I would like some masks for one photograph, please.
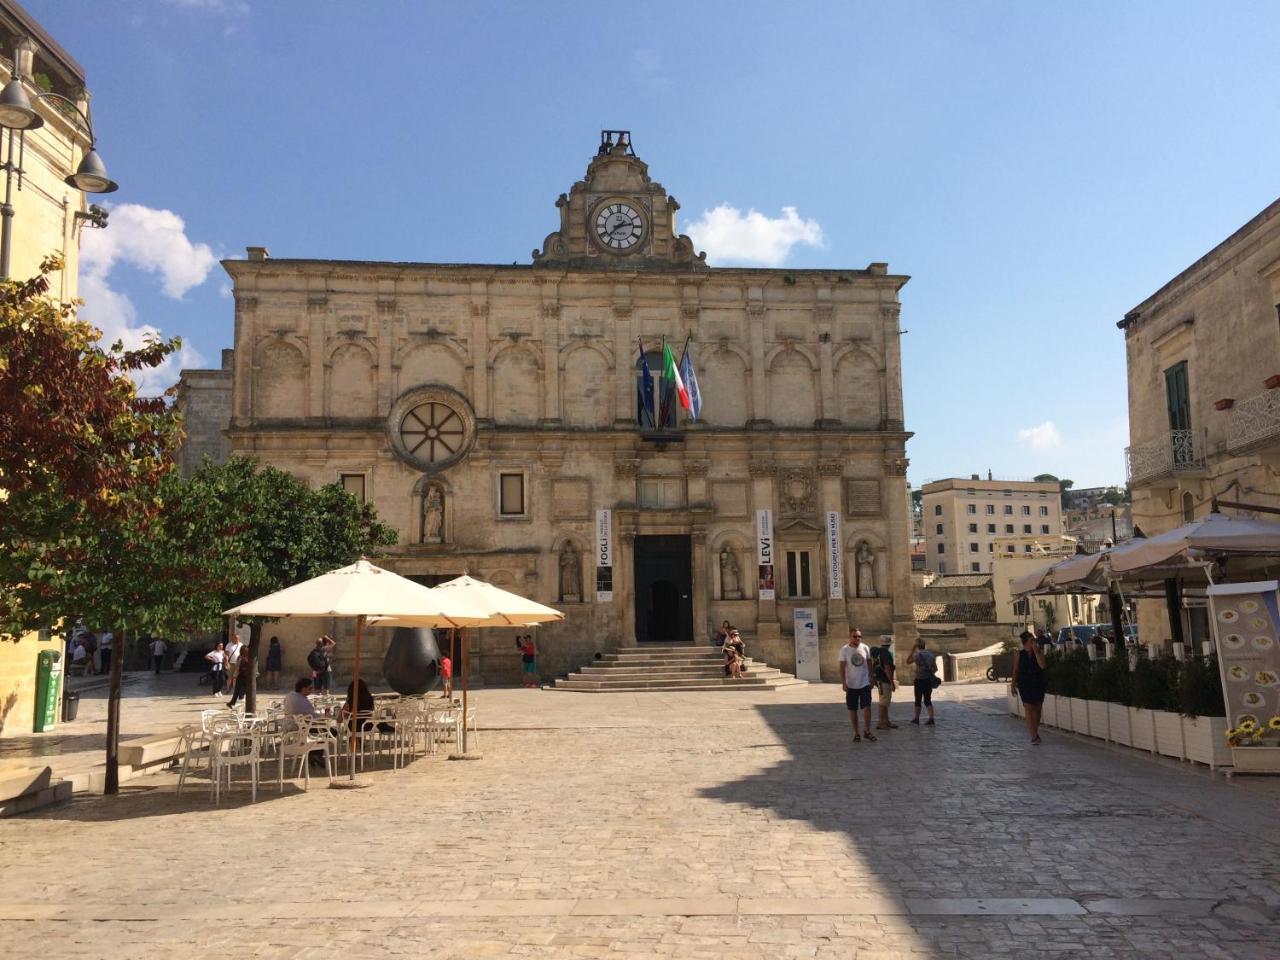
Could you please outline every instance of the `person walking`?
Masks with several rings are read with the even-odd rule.
[[[213,696],[222,696],[225,680],[225,647],[223,642],[219,641],[214,650],[205,655],[205,659],[210,663],[210,677]]]
[[[536,666],[536,647],[532,634],[517,638],[516,643],[521,652],[522,668],[522,687],[537,688],[539,684]]]
[[[282,648],[278,636],[271,636],[266,657],[266,681],[269,689],[278,689],[280,676],[282,669]]]
[[[252,658],[245,653],[236,662],[234,673],[234,682],[232,699],[228,702],[228,709],[234,709],[238,701],[246,695],[252,664]]]
[[[443,691],[442,698],[451,700],[453,692],[453,667],[452,660],[448,654],[444,653],[440,658],[439,665]]]
[[[102,633],[97,646],[98,668],[98,673],[106,673],[111,671],[112,650],[114,643],[114,635],[112,631],[108,630]]]
[[[153,671],[157,676],[161,673],[164,657],[167,651],[167,644],[163,639],[157,638],[150,643]]]
[[[853,742],[859,742],[863,739],[874,742],[878,739],[871,731],[871,703],[870,650],[862,641],[861,631],[851,627],[848,642],[841,648],[839,670],[842,685],[853,731]],[[863,734],[859,735],[858,716],[859,709],[863,716]]]
[[[325,634],[318,638],[312,651],[308,654],[307,662],[314,675],[316,689],[320,691],[329,691],[332,686],[332,652],[336,645],[335,641]]]
[[[935,685],[937,666],[936,656],[927,650],[925,640],[919,637],[908,657],[908,663],[915,667],[913,686],[914,700],[914,716],[910,723],[920,725],[922,703],[927,709],[928,718],[925,725],[934,725],[935,721],[932,695]]]
[[[1033,745],[1039,745],[1041,741],[1039,730],[1042,708],[1047,686],[1045,672],[1046,662],[1044,653],[1036,641],[1035,634],[1025,630],[1020,636],[1022,647],[1014,661],[1011,686],[1018,694],[1024,706],[1024,715]]]
[[[878,697],[878,709],[877,730],[896,729],[898,725],[891,722],[889,715],[893,694],[896,689],[896,666],[892,646],[893,637],[889,635],[881,635],[879,646],[871,650],[871,659],[874,683]]]

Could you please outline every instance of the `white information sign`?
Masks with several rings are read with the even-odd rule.
[[[796,677],[810,681],[820,681],[819,638],[817,623],[817,609],[808,607],[794,609],[794,636],[796,667]]]
[[[613,602],[613,572],[611,514],[611,509],[597,509],[596,514],[596,601],[602,603]]]
[[[758,599],[763,600],[775,600],[774,557],[772,517],[772,509],[762,508],[757,510],[758,576]]]
[[[828,595],[830,599],[843,599],[843,576],[840,514],[834,510],[826,513],[826,529],[829,581],[829,590]]]

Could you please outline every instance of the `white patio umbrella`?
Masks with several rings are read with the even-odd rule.
[[[1111,573],[1125,573],[1146,568],[1187,566],[1212,554],[1255,556],[1280,556],[1280,523],[1255,519],[1231,517],[1218,513],[1211,513],[1206,517],[1157,536],[1135,539],[1113,548],[1108,556]]]
[[[1056,563],[1050,563],[1011,579],[1009,583],[1011,594],[1016,597],[1037,592],[1050,584],[1049,576]]]
[[[281,617],[354,617],[356,622],[352,694],[359,690],[362,630],[367,618],[378,616],[413,617],[416,625],[457,627],[485,622],[489,614],[470,605],[459,595],[438,592],[362,559],[356,563],[324,574],[225,611],[225,615]],[[351,779],[354,780],[354,749],[356,729],[353,722]]]
[[[490,627],[525,626],[564,619],[564,613],[467,575],[463,575],[432,588],[436,593],[454,598],[470,607],[485,612],[486,618],[478,622],[472,621],[462,625],[460,652],[463,699],[463,730],[462,755],[467,754],[467,728],[465,720],[468,707],[467,639],[465,626]],[[400,616],[390,615],[371,619],[371,625],[390,627],[419,627],[432,625],[415,616]]]

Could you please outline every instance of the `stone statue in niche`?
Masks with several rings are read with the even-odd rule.
[[[428,491],[423,502],[423,543],[441,543],[443,539],[444,504],[443,495],[439,488],[433,486]]]
[[[738,562],[732,549],[727,546],[722,549],[719,557],[721,578],[721,600],[737,600],[742,599]]]
[[[559,559],[559,572],[560,600],[566,602],[578,602],[581,597],[581,564],[577,550],[572,544],[567,543],[562,547]]]
[[[858,545],[855,555],[857,596],[861,598],[874,598],[878,596],[874,581],[874,553],[866,541],[861,541]]]

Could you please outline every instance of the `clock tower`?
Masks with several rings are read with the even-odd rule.
[[[690,237],[676,233],[675,214],[680,207],[661,185],[648,177],[647,165],[635,155],[629,130],[602,130],[600,145],[584,177],[556,201],[560,214],[560,228],[546,238],[541,251],[533,251],[534,266],[611,270],[708,270],[704,253],[695,253]]]

